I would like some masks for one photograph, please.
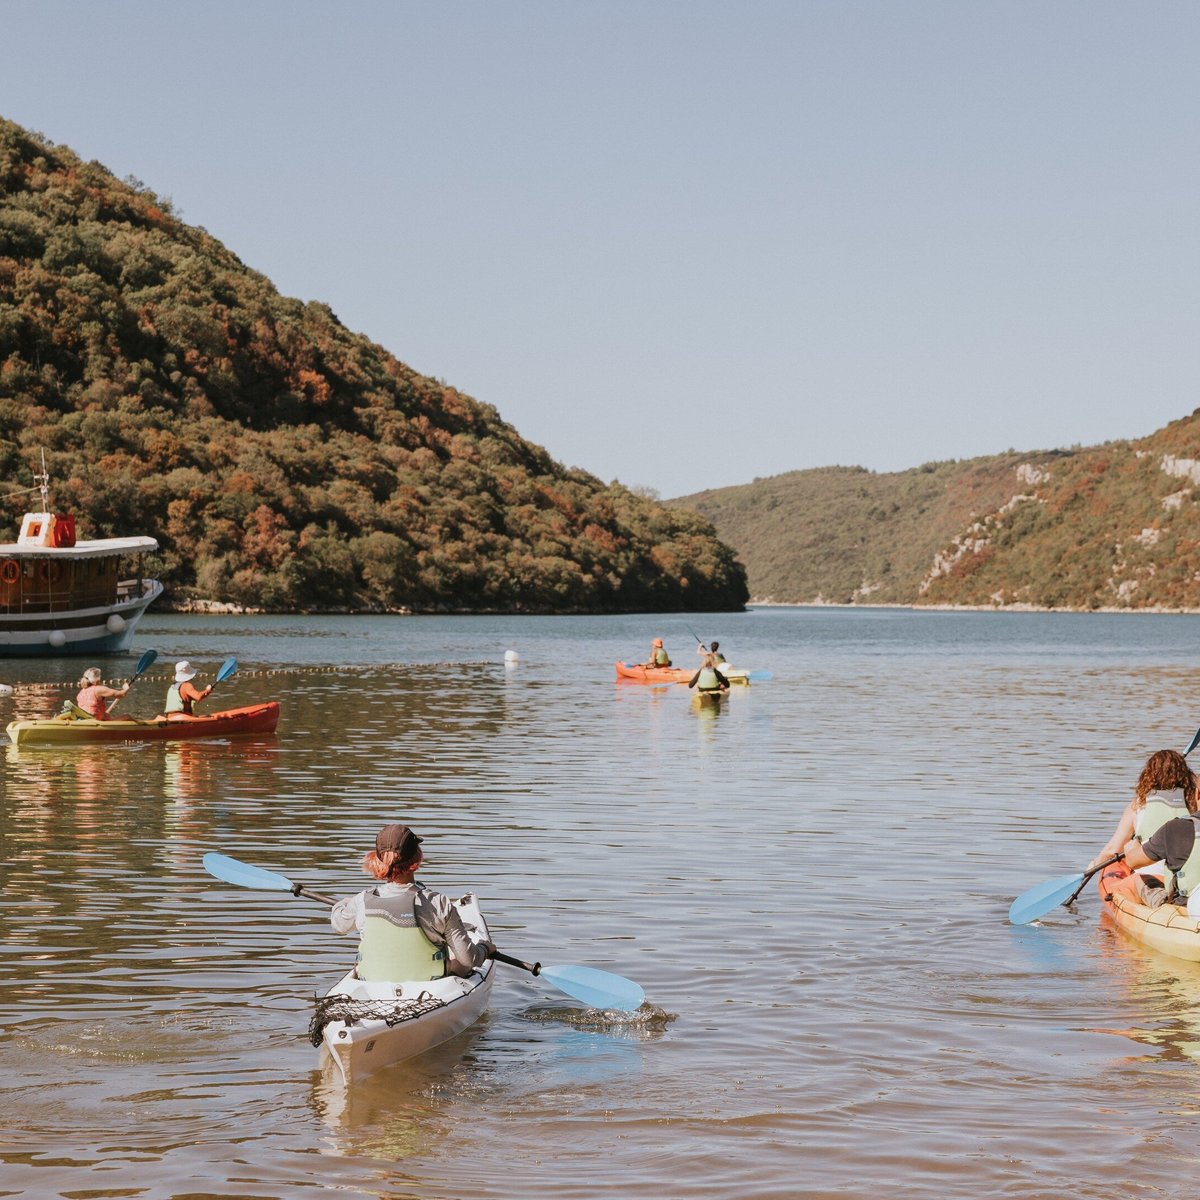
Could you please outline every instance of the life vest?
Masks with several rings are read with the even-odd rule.
[[[105,699],[98,694],[98,685],[92,685],[81,690],[77,695],[76,703],[93,717],[98,720],[107,720],[109,715]]]
[[[1195,838],[1192,849],[1182,866],[1176,872],[1167,871],[1169,891],[1175,903],[1184,903],[1194,890],[1200,888],[1200,818],[1192,814],[1188,815],[1193,824]]]
[[[418,981],[442,978],[445,973],[446,953],[427,938],[418,925],[412,892],[381,897],[376,890],[364,894],[365,918],[360,942],[357,972],[361,980],[388,982]]]
[[[669,656],[663,647],[659,647],[654,650],[653,659],[653,665],[661,667],[669,667],[671,663]]]
[[[700,691],[715,691],[720,690],[721,685],[716,672],[712,667],[706,666],[700,669],[696,685]]]
[[[1183,789],[1179,788],[1164,792],[1155,791],[1148,794],[1143,805],[1137,812],[1135,822],[1134,835],[1140,842],[1145,842],[1167,822],[1172,819],[1191,816],[1184,798]]]
[[[177,712],[187,712],[188,708],[180,694],[180,685],[176,683],[169,688],[164,709],[164,713],[169,714]]]

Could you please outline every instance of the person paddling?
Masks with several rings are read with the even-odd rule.
[[[199,690],[191,682],[197,673],[186,659],[176,663],[174,681],[168,690],[164,712],[169,715],[175,713],[183,713],[189,716],[194,715],[194,705],[208,696],[212,690],[211,685]]]
[[[448,973],[466,978],[496,950],[490,941],[471,936],[479,931],[466,927],[450,899],[417,883],[413,877],[424,861],[420,838],[406,825],[395,823],[384,826],[376,836],[375,849],[365,855],[361,863],[365,872],[381,882],[377,886],[336,902],[331,910],[331,927],[340,935],[357,931],[361,936],[357,969],[358,978],[367,981],[398,982],[440,978]]]
[[[671,667],[670,657],[665,650],[662,638],[655,637],[653,641],[649,658],[644,665],[648,667]]]
[[[111,699],[114,703],[128,692],[130,684],[126,682],[122,688],[116,689],[102,684],[102,671],[96,666],[85,671],[80,681],[81,689],[76,696],[76,704],[96,720],[104,721],[109,719],[108,713]]]
[[[702,692],[723,692],[729,690],[729,680],[719,671],[714,653],[706,650],[702,658],[700,667],[689,682],[688,687],[697,687]]]
[[[1123,892],[1154,909],[1165,903],[1185,904],[1191,894],[1200,887],[1200,840],[1196,836],[1200,818],[1200,782],[1178,751],[1163,750],[1151,755],[1140,777],[1135,794],[1108,845],[1125,834],[1129,838],[1120,848],[1132,875],[1109,879],[1111,892]],[[1138,870],[1162,861],[1166,882]]]

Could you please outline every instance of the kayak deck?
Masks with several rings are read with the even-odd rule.
[[[1101,873],[1098,886],[1104,908],[1119,927],[1132,937],[1153,949],[1177,958],[1200,962],[1200,921],[1188,914],[1185,907],[1172,904],[1163,904],[1157,907],[1145,905],[1123,886],[1121,882],[1133,874],[1123,861],[1112,864]]]
[[[140,720],[129,718],[98,720],[67,715],[50,718],[16,720],[7,725],[8,736],[14,744],[43,743],[72,744],[151,740],[169,740],[275,732],[279,717],[279,702],[270,702],[207,714],[190,716],[180,713]]]

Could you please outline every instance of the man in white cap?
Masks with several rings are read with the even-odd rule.
[[[168,690],[165,710],[165,714],[182,713],[189,716],[194,715],[193,708],[195,703],[206,698],[212,690],[211,684],[200,690],[195,688],[191,682],[197,674],[188,660],[176,662],[174,682]]]

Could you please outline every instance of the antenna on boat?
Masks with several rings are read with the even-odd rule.
[[[42,512],[49,512],[49,476],[45,460],[44,447],[41,451],[41,463],[42,469],[41,474],[35,473],[34,477],[40,491],[42,499]]]

